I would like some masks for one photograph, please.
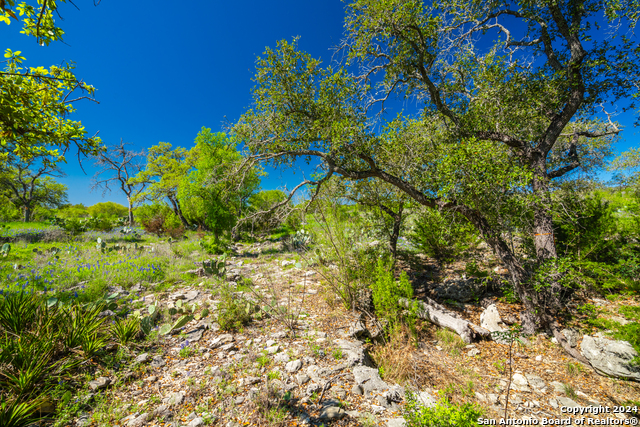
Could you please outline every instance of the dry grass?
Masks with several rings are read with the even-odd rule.
[[[414,375],[415,365],[412,354],[416,351],[409,329],[403,326],[396,329],[391,335],[387,343],[374,347],[371,352],[372,358],[383,374],[383,378],[386,382],[390,380],[402,385],[406,384]]]

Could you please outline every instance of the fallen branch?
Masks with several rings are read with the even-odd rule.
[[[408,308],[413,304],[417,304],[417,316],[423,319],[426,319],[437,325],[451,330],[455,332],[467,343],[491,337],[491,332],[462,318],[455,313],[447,309],[443,306],[428,298],[424,301],[418,300],[411,301],[405,298],[400,298],[399,304]]]

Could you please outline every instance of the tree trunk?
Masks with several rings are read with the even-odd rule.
[[[403,218],[403,204],[401,203],[397,214],[393,216],[394,221],[391,236],[390,234],[389,244],[393,259],[395,260],[397,256],[397,243]]]
[[[534,214],[535,238],[535,245],[537,260],[542,261],[557,257],[553,229],[553,225],[551,211],[551,199],[549,191],[549,179],[546,170],[545,160],[541,158],[533,166],[534,172],[532,185],[534,193],[540,200],[535,208]]]
[[[32,212],[30,205],[24,205],[24,211],[23,222],[25,223],[30,222],[31,218]]]
[[[491,227],[487,220],[478,212],[467,207],[458,209],[480,232],[483,238],[486,242],[505,265],[511,277],[511,282],[525,308],[526,312],[521,316],[523,332],[528,335],[534,333],[542,324],[539,314],[542,307],[537,294],[529,282],[529,275],[499,233]]]
[[[542,155],[533,164],[534,175],[532,184],[533,190],[539,201],[534,210],[534,226],[535,232],[534,239],[535,243],[536,257],[539,265],[557,258],[551,209],[552,203],[549,190],[549,178],[546,171],[546,163]],[[567,290],[559,282],[560,277],[558,273],[552,271],[548,277],[548,285],[538,291],[540,308],[544,307],[544,312],[547,316],[543,323],[548,329],[553,321],[552,317],[563,310],[563,302]]]
[[[178,213],[179,218],[184,227],[188,227],[190,225],[184,216],[180,206],[179,201],[176,200],[176,205]]]
[[[169,200],[172,205],[174,213],[180,220],[184,227],[188,227],[188,223],[181,210],[178,200],[172,197],[168,197]]]
[[[133,226],[134,222],[134,218],[133,213],[131,199],[130,197],[127,197],[128,205],[128,218],[129,226]]]

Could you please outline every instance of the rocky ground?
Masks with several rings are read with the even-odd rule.
[[[277,246],[238,246],[238,255],[227,260],[227,280],[251,279],[253,287],[236,296],[254,299],[270,295],[300,319],[296,325],[279,315],[255,321],[233,332],[222,331],[213,319],[220,299],[205,277],[198,286],[177,287],[160,295],[142,289],[138,302],[149,304],[155,301],[172,308],[178,300],[211,308],[214,315],[189,323],[180,333],[167,336],[145,348],[132,349],[130,363],[116,371],[97,371],[85,398],[87,410],[74,420],[75,425],[159,426],[242,425],[328,425],[344,426],[403,425],[404,390],[411,389],[425,405],[432,405],[444,396],[454,402],[475,402],[484,408],[488,419],[502,417],[509,388],[508,416],[567,419],[560,407],[599,405],[611,408],[640,399],[640,371],[626,365],[637,381],[626,381],[596,374],[589,368],[572,360],[544,333],[525,339],[523,345],[514,346],[509,358],[509,346],[486,340],[467,345],[428,322],[419,322],[417,340],[397,338],[387,343],[381,342],[378,328],[370,318],[345,310],[323,286],[322,276],[312,269],[297,268],[294,253],[281,252]],[[477,325],[488,326],[485,318],[492,314],[492,321],[500,327],[517,321],[520,305],[504,303],[486,287],[465,295],[467,278],[453,270],[443,272],[448,277],[434,282],[426,271],[415,271],[407,264],[420,295],[429,295]],[[577,332],[568,332],[574,344],[585,352],[585,341],[591,340],[590,349],[602,358],[610,341],[603,338],[585,338]],[[591,300],[613,316],[621,304],[638,304],[633,299]],[[581,414],[595,418],[629,419],[638,413]],[[612,369],[623,369],[625,354],[622,361],[613,362]],[[624,349],[614,347],[613,352],[624,353]]]

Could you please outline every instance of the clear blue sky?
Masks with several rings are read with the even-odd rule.
[[[19,34],[18,24],[0,25],[0,37],[3,41],[2,49],[21,50],[28,66],[49,66],[68,59],[77,63],[76,75],[97,88],[96,98],[100,104],[83,101],[76,104],[78,111],[71,118],[81,120],[90,134],[97,132],[106,144],[118,142],[122,138],[140,148],[147,148],[162,141],[190,148],[199,130],[204,126],[221,132],[225,118],[234,123],[250,105],[256,57],[264,52],[266,46],[275,47],[276,41],[300,36],[300,47],[328,63],[331,59],[331,48],[341,40],[345,4],[338,0],[310,2],[290,0],[222,2],[198,1],[187,4],[165,1],[137,1],[123,2],[104,0],[95,8],[90,0],[76,0],[79,11],[70,4],[61,4],[59,11],[65,21],[55,20],[65,32],[64,42],[42,47],[37,45],[35,39]],[[95,171],[90,160],[83,162],[87,175],[82,172],[73,152],[64,168],[68,176],[60,180],[68,186],[70,202],[90,205],[103,200],[100,192],[89,193],[91,178]],[[262,187],[276,188],[284,184],[292,175],[273,172]],[[104,199],[124,203],[124,197],[114,191]]]
[[[300,36],[300,48],[328,63],[331,59],[332,49],[342,38],[345,3],[339,0],[305,1],[260,1],[226,2],[197,1],[188,5],[162,0],[152,2],[103,0],[96,8],[90,0],[76,0],[79,10],[68,4],[61,4],[59,11],[65,21],[57,21],[66,33],[63,42],[40,48],[34,39],[21,35],[17,23],[0,26],[0,36],[4,42],[2,49],[22,50],[29,66],[49,66],[68,59],[77,62],[76,75],[97,88],[96,98],[100,104],[83,101],[78,104],[74,120],[81,120],[90,134],[97,132],[106,144],[118,142],[122,138],[139,149],[146,148],[163,141],[190,148],[197,133],[204,126],[221,132],[224,121],[235,122],[250,105],[256,57],[268,46],[275,47],[276,41]],[[60,180],[69,187],[69,202],[90,205],[103,200],[101,192],[90,193],[90,181],[95,171],[89,159],[83,162],[86,174],[81,171],[74,153],[70,153],[65,170],[69,176]],[[639,129],[633,127],[633,116],[629,114],[615,117],[626,127],[618,151],[637,144]],[[276,188],[288,183],[290,189],[302,175],[281,174],[272,171],[269,178],[263,182],[263,188]],[[103,199],[124,203],[125,199],[116,190]]]

